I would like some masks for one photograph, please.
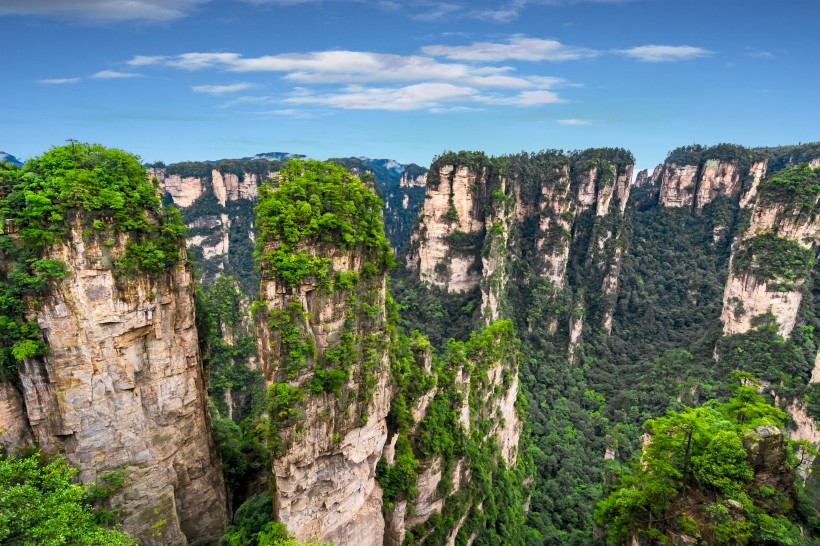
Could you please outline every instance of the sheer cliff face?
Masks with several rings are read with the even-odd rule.
[[[273,459],[276,516],[301,540],[331,540],[339,544],[380,545],[384,527],[381,511],[381,492],[375,480],[375,469],[387,437],[386,417],[390,402],[389,375],[384,314],[385,282],[384,271],[367,280],[363,267],[367,257],[357,250],[341,251],[325,248],[316,252],[323,256],[332,256],[333,270],[338,273],[357,273],[362,277],[352,292],[340,289],[330,293],[312,281],[291,288],[264,273],[260,295],[267,317],[286,314],[297,327],[303,341],[314,348],[303,367],[294,372],[287,369],[287,352],[293,350],[276,324],[263,317],[256,320],[260,364],[269,382],[303,388],[313,380],[316,372],[314,365],[324,362],[348,343],[367,346],[351,364],[348,377],[336,392],[309,392],[298,406],[299,419],[281,426],[277,432],[283,447]],[[371,317],[364,315],[360,303],[370,307]]]
[[[546,282],[552,291],[566,287],[567,269],[571,254],[577,256],[587,271],[575,274],[596,277],[592,280],[607,303],[600,321],[609,330],[622,252],[620,242],[625,208],[629,197],[633,167],[631,156],[620,159],[619,152],[590,150],[569,156],[554,152],[497,158],[466,154],[447,154],[435,162],[428,177],[427,193],[406,261],[409,268],[417,271],[421,280],[452,293],[465,293],[480,287],[482,316],[488,322],[509,314],[503,311],[511,272],[524,253],[528,254],[527,266],[535,275],[519,280],[534,287]],[[535,229],[535,249],[525,250],[522,242]]]
[[[386,418],[391,397],[388,355],[389,337],[385,315],[386,275],[384,256],[391,251],[385,236],[354,243],[340,241],[342,229],[330,228],[322,235],[308,236],[287,246],[287,237],[273,231],[284,222],[278,217],[266,217],[262,210],[283,210],[272,203],[289,202],[295,207],[310,208],[308,201],[298,202],[296,195],[312,194],[313,211],[326,222],[328,215],[355,227],[356,236],[369,237],[372,229],[382,233],[379,199],[340,167],[314,163],[286,168],[277,194],[267,190],[260,198],[259,223],[265,241],[260,294],[254,307],[259,363],[269,385],[270,446],[272,455],[274,514],[300,540],[332,541],[338,544],[380,545],[383,537],[382,494],[374,476],[387,436]],[[323,267],[296,279],[286,276],[285,261],[299,257],[321,261]],[[287,192],[305,181],[303,168],[319,181],[311,190]],[[278,251],[282,259],[268,259]]]
[[[18,369],[27,419],[41,450],[61,452],[81,470],[80,479],[97,482],[100,475],[119,470],[127,474],[124,487],[111,497],[111,504],[122,512],[123,529],[145,545],[179,545],[211,542],[220,536],[227,522],[225,494],[219,459],[210,434],[206,408],[206,394],[195,325],[191,272],[184,260],[167,272],[117,279],[112,275],[111,261],[121,254],[130,239],[122,234],[112,246],[83,236],[83,225],[76,223],[62,242],[49,249],[47,257],[65,263],[69,273],[36,308],[36,318],[51,351],[46,357],[25,360]]]
[[[750,331],[754,318],[769,313],[775,317],[780,335],[788,338],[794,328],[803,296],[802,288],[810,269],[808,260],[816,258],[820,233],[819,195],[800,194],[800,184],[816,183],[818,172],[807,168],[801,173],[788,178],[777,173],[762,183],[748,226],[733,248],[732,263],[725,291],[722,319],[726,335]],[[806,182],[798,181],[797,176],[805,178]],[[797,264],[802,258],[807,264]]]
[[[232,275],[239,280],[243,290],[250,293],[258,286],[258,279],[253,276],[253,251],[254,229],[252,206],[257,197],[257,188],[262,180],[272,178],[280,163],[261,160],[243,162],[244,170],[231,161],[229,165],[205,163],[181,163],[162,168],[148,168],[149,176],[156,177],[161,189],[172,202],[183,211],[183,218],[190,230],[187,239],[188,247],[195,253],[204,284],[209,284],[221,273]]]
[[[407,434],[411,441],[417,444],[429,438],[434,404],[441,408],[445,399],[448,410],[458,417],[450,427],[460,431],[448,430],[456,440],[456,457],[435,453],[420,456],[415,494],[412,498],[400,497],[387,508],[384,542],[387,546],[400,546],[411,532],[412,542],[421,541],[435,532],[438,541],[454,544],[461,533],[466,543],[472,543],[483,530],[473,522],[466,526],[468,520],[480,519],[486,491],[473,480],[472,471],[480,468],[488,486],[497,480],[509,488],[522,486],[512,475],[518,464],[519,442],[523,427],[519,413],[518,346],[505,322],[496,322],[479,336],[490,344],[474,346],[468,341],[467,360],[457,357],[458,348],[448,357],[453,364],[452,375],[439,375],[431,390],[419,396],[409,408],[413,424],[409,430],[392,431],[384,452],[384,462],[393,465],[397,456],[397,444],[402,434]],[[423,361],[421,367],[427,375],[432,374],[430,346],[418,358]],[[430,519],[435,515],[461,513],[457,519]],[[484,452],[483,457],[475,453],[476,447]],[[509,481],[498,477],[503,474]]]
[[[468,248],[466,253],[452,252],[448,240],[454,235],[466,239],[474,238],[484,230],[485,224],[481,196],[486,194],[487,174],[486,169],[475,171],[466,166],[445,164],[432,166],[436,173],[437,186],[429,186],[419,214],[419,225],[411,237],[411,242],[417,250],[409,257],[408,265],[417,269],[422,280],[444,288],[449,292],[465,292],[477,287],[482,278],[480,271],[476,266],[476,256],[470,254],[475,248]],[[431,179],[428,172],[428,185]]]
[[[740,159],[722,160],[708,157],[698,164],[682,164],[668,160],[663,166],[659,179],[653,175],[652,180],[660,180],[660,203],[666,207],[680,207],[691,208],[700,213],[704,206],[720,196],[736,198],[742,194],[742,205],[747,206],[753,201],[759,183],[766,171],[766,160],[753,161],[750,166],[742,166]]]

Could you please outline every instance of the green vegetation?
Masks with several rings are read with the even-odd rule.
[[[180,263],[185,228],[176,209],[161,206],[156,185],[146,180],[145,172],[136,157],[125,152],[96,145],[74,143],[54,149],[29,161],[21,169],[5,162],[0,167],[0,214],[6,228],[0,238],[0,248],[5,266],[0,274],[0,373],[13,374],[19,361],[47,353],[37,325],[26,318],[26,311],[48,292],[50,286],[67,274],[61,262],[44,258],[49,245],[59,243],[78,225],[85,240],[93,238],[102,245],[105,263],[121,280],[140,273],[159,273]],[[108,249],[116,245],[123,235],[128,236],[120,256],[112,255]]]
[[[80,484],[73,482],[78,470],[69,466],[66,460],[59,457],[45,462],[38,453],[21,458],[0,456],[0,543],[10,545],[29,545],[56,546],[61,545],[92,546],[129,546],[137,544],[122,532],[104,528],[99,522],[101,517],[92,510],[88,502],[93,488],[92,484]]]
[[[751,543],[802,544],[801,531],[792,519],[796,501],[795,490],[791,485],[797,477],[794,468],[788,464],[780,431],[772,438],[771,426],[782,427],[786,413],[766,403],[753,386],[735,385],[733,397],[725,404],[710,401],[698,408],[688,408],[645,423],[651,438],[640,456],[620,478],[611,493],[597,505],[595,520],[605,528],[608,544],[624,544],[631,535],[650,538],[666,543],[670,533],[684,533],[711,544],[742,544]],[[749,463],[756,460],[747,453],[765,441],[768,459],[781,457],[765,467],[756,465],[757,473]],[[789,487],[786,493],[781,492],[784,481]],[[801,522],[816,525],[816,514],[813,522]],[[772,496],[780,497],[773,503]]]
[[[759,187],[760,203],[786,203],[790,205],[787,213],[796,216],[804,216],[811,219],[820,209],[820,168],[812,169],[804,164],[778,171],[762,181]]]
[[[213,436],[222,454],[223,472],[235,506],[245,498],[250,483],[271,469],[268,450],[264,443],[266,424],[260,417],[266,407],[264,383],[261,371],[249,368],[249,361],[256,353],[255,341],[252,333],[246,298],[233,278],[220,275],[207,290],[198,289],[196,295],[196,317],[203,360],[210,374],[209,393],[211,409]]]
[[[303,245],[322,245],[344,250],[359,247],[370,252],[376,252],[379,266],[393,266],[393,258],[389,243],[385,237],[380,213],[382,201],[358,179],[339,166],[313,161],[289,161],[279,173],[279,186],[274,189],[268,184],[262,186],[256,210],[260,236],[257,245],[257,255],[262,266],[290,286],[298,284],[310,276],[321,282],[329,281],[329,259],[309,254]]]
[[[283,524],[273,521],[272,516],[273,509],[271,496],[265,492],[254,496],[237,509],[233,521],[219,542],[218,546],[333,546],[329,543],[306,542],[298,542],[292,537]]]
[[[668,155],[666,161],[680,165],[694,165],[699,166],[711,159],[729,162],[734,161],[738,162],[741,167],[748,167],[751,162],[763,159],[765,156],[762,152],[746,148],[742,146],[731,144],[724,143],[709,147],[696,144],[679,147],[671,151]]]
[[[769,284],[772,289],[786,291],[794,291],[796,287],[795,283],[804,280],[809,274],[814,265],[814,251],[810,248],[805,248],[792,240],[780,237],[771,232],[740,242],[740,247],[735,254],[733,262],[733,269],[736,274],[748,273]]]
[[[727,400],[729,372],[735,368],[751,371],[767,370],[765,377],[787,399],[804,400],[810,412],[820,408],[820,389],[806,387],[817,348],[813,333],[817,327],[814,311],[820,300],[810,274],[803,285],[804,302],[793,339],[776,344],[776,329],[749,333],[749,338],[725,338],[737,342],[748,339],[741,352],[721,338],[722,297],[728,273],[731,242],[746,219],[737,202],[720,197],[707,205],[699,218],[685,210],[667,209],[648,203],[638,209],[628,203],[624,219],[615,214],[597,218],[592,210],[567,219],[571,237],[556,230],[545,245],[537,216],[510,225],[504,260],[507,281],[499,299],[502,316],[510,316],[521,338],[521,381],[527,399],[535,477],[525,533],[530,544],[593,544],[593,508],[601,498],[608,471],[602,456],[609,449],[619,463],[628,461],[639,451],[644,422],[669,410],[679,411],[710,399]],[[480,291],[452,295],[419,282],[410,272],[394,269],[390,286],[400,307],[402,325],[428,334],[435,347],[446,347],[448,338],[459,338],[480,323]],[[566,155],[559,152],[508,157],[507,176],[514,165],[520,175],[521,202],[539,209],[544,187],[562,196],[560,169],[569,164],[572,177],[569,200],[579,182],[578,175],[593,165],[600,167],[598,185],[611,182],[631,157],[611,150],[593,150]],[[544,252],[562,251],[569,244],[569,265],[562,287],[541,279]],[[607,295],[600,289],[618,248],[623,253],[617,294]],[[568,351],[570,324],[582,317],[585,327],[571,363]],[[706,159],[747,160],[728,149],[711,151]],[[601,329],[606,310],[614,311],[611,336]],[[716,344],[720,360],[714,358]]]
[[[377,477],[384,491],[384,509],[389,512],[397,500],[407,500],[411,510],[418,491],[416,487],[418,474],[434,460],[440,460],[443,476],[436,493],[445,500],[444,509],[418,528],[409,530],[405,542],[412,544],[416,537],[425,536],[425,544],[443,544],[461,522],[461,528],[456,539],[458,544],[477,532],[476,544],[524,544],[524,503],[529,491],[524,481],[533,471],[526,432],[520,442],[516,468],[507,469],[492,432],[500,423],[500,417],[491,411],[493,401],[507,392],[490,384],[487,373],[490,368],[501,365],[508,379],[517,367],[518,343],[511,321],[498,321],[465,342],[450,341],[447,352],[440,358],[430,354],[430,344],[416,332],[412,338],[401,338],[392,352],[392,370],[399,392],[393,400],[388,418],[388,428],[398,433],[394,462],[390,466],[382,459],[377,467]],[[423,418],[416,424],[409,409],[435,383],[437,390]],[[459,369],[469,380],[470,392],[469,415],[469,433],[459,418],[464,404],[464,387],[455,379]],[[457,469],[469,468],[471,479],[454,493]],[[432,357],[432,376],[423,371],[423,362]],[[519,400],[519,416],[523,409],[523,400]]]
[[[769,159],[768,168],[768,172],[776,172],[782,169],[796,165],[805,164],[812,160],[820,157],[820,142],[764,148],[756,148],[755,151],[766,155]]]

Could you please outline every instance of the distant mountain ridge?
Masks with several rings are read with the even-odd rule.
[[[22,166],[24,162],[22,162],[14,156],[4,151],[0,151],[0,162],[6,161],[13,164],[18,166]]]

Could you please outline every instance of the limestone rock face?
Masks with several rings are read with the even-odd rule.
[[[480,208],[481,202],[480,195],[476,190],[486,185],[486,172],[473,172],[466,166],[442,165],[439,169],[440,182],[437,187],[429,186],[419,214],[419,228],[415,230],[411,239],[418,249],[408,257],[408,267],[417,269],[422,280],[451,292],[466,292],[478,286],[482,276],[475,266],[476,259],[473,255],[450,254],[450,245],[446,239],[457,231],[464,236],[477,235],[486,225]]]
[[[427,172],[416,176],[409,175],[406,171],[402,173],[400,180],[400,187],[404,188],[417,187],[422,187],[426,186],[427,180]]]
[[[766,173],[768,160],[761,160],[742,167],[739,159],[723,160],[706,157],[701,164],[685,165],[669,162],[657,168],[650,179],[652,185],[660,184],[660,202],[665,207],[689,207],[699,214],[704,207],[718,197],[740,198],[741,206],[746,207],[752,206],[757,195],[757,187]],[[648,186],[647,181],[643,180],[641,185]]]
[[[693,206],[696,190],[698,170],[698,165],[678,165],[674,163],[670,163],[664,167],[660,192],[660,201],[663,206],[670,207],[689,207]]]
[[[21,395],[14,384],[0,378],[0,451],[13,451],[24,448],[32,446],[32,437]]]
[[[456,371],[454,388],[462,395],[459,423],[466,433],[481,426],[483,422],[491,423],[484,440],[494,439],[506,467],[515,468],[518,458],[518,446],[523,427],[516,408],[516,402],[519,395],[518,362],[502,359],[487,368],[485,381],[472,377],[466,367],[461,367]],[[385,516],[386,525],[383,543],[387,546],[399,546],[403,544],[406,533],[424,524],[435,514],[441,514],[447,500],[463,491],[469,483],[471,476],[469,461],[464,457],[457,457],[449,470],[445,467],[440,456],[435,455],[427,459],[421,459],[416,486],[418,493],[412,500],[398,500]],[[426,414],[429,404],[435,395],[435,390],[418,399],[410,410],[417,424]],[[453,543],[470,510],[481,510],[480,506],[468,507],[467,513],[450,531],[450,543]],[[450,479],[452,487],[446,494],[441,492],[439,486],[443,479]],[[394,445],[399,435],[395,432],[387,446]],[[392,464],[392,449],[386,451],[386,460]],[[414,530],[414,536],[418,539],[419,533]]]
[[[542,199],[540,205],[539,234],[536,244],[539,251],[543,253],[543,264],[542,275],[557,287],[563,287],[569,251],[568,237],[571,231],[573,214],[572,207],[573,202],[570,190],[570,170],[569,165],[565,165],[560,171],[559,182],[552,187],[546,185],[542,187]]]
[[[741,196],[740,203],[742,207],[747,208],[753,205],[757,196],[757,192],[760,181],[764,178],[767,170],[768,160],[761,160],[753,163],[750,169],[748,177],[749,183],[744,185],[745,187]]]
[[[203,194],[204,190],[203,179],[196,177],[182,177],[176,174],[166,175],[166,170],[162,169],[150,168],[148,171],[150,176],[156,177],[164,191],[171,195],[174,203],[181,207],[187,207],[191,205]]]
[[[372,349],[371,358],[355,357],[349,377],[337,392],[308,393],[297,405],[298,419],[282,424],[277,433],[282,446],[272,459],[275,484],[274,509],[277,518],[300,540],[332,541],[337,544],[381,545],[383,538],[382,493],[375,479],[375,471],[387,439],[386,419],[391,398],[385,317],[386,280],[383,272],[370,279],[361,271],[366,257],[358,250],[342,251],[330,248],[311,248],[312,253],[330,258],[335,272],[358,272],[361,277],[353,293],[338,289],[329,293],[310,280],[297,287],[289,287],[264,271],[260,296],[267,309],[256,317],[258,349],[261,367],[269,383],[284,383],[307,390],[306,384],[313,378],[316,365],[330,348],[340,346],[346,333],[352,334],[355,343],[365,344]],[[281,331],[268,318],[288,312],[304,340],[315,347],[315,355],[296,371],[288,370],[285,355],[290,348],[282,342]],[[376,314],[371,316],[351,307],[351,297],[365,302]],[[351,326],[348,316],[358,317]]]
[[[80,471],[80,480],[97,481],[100,475],[121,469],[128,474],[123,489],[113,495],[112,504],[121,509],[124,530],[146,545],[210,544],[221,535],[227,522],[225,491],[219,457],[212,441],[206,407],[206,393],[194,318],[193,286],[190,269],[183,261],[170,271],[152,275],[139,274],[126,280],[112,277],[112,257],[120,254],[129,239],[123,234],[112,248],[82,238],[82,225],[76,224],[62,243],[50,249],[48,257],[65,262],[70,272],[41,303],[35,317],[52,352],[44,358],[26,360],[18,370],[28,422],[42,450],[63,453]],[[9,406],[8,390],[3,389],[0,406],[19,408],[13,403]]]
[[[741,175],[738,168],[737,162],[727,162],[714,159],[708,159],[702,169],[695,199],[696,211],[700,212],[706,204],[710,203],[715,197],[720,196],[736,197],[740,193],[741,185]]]
[[[778,324],[778,332],[782,335],[788,337],[793,330],[802,298],[802,293],[798,291],[781,291],[770,289],[767,283],[758,279],[751,275],[730,273],[724,293],[724,304],[721,319],[724,325],[724,333],[728,335],[747,332],[752,328],[751,322],[754,317],[762,314],[771,313],[776,317]]]
[[[738,271],[730,264],[730,272],[724,293],[722,318],[725,334],[743,333],[751,329],[751,320],[761,314],[772,313],[777,321],[779,333],[785,337],[789,336],[794,328],[802,298],[802,278],[792,283],[793,289],[774,288],[773,283],[760,279],[745,271]],[[794,242],[807,249],[817,249],[820,232],[820,217],[815,213],[806,213],[801,203],[774,200],[762,194],[756,201],[748,227],[733,250],[733,254],[750,239],[758,235],[771,234]],[[808,210],[815,210],[820,199],[815,196],[815,204]]]

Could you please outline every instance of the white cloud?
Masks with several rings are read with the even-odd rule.
[[[186,16],[198,6],[209,0],[3,0],[0,4],[0,15],[26,15],[81,19],[95,21],[120,21],[137,20],[158,22],[171,20]]]
[[[516,95],[503,97],[493,96],[484,96],[479,98],[480,102],[491,104],[519,106],[534,106],[546,104],[551,104],[565,102],[554,93],[550,91],[539,90],[533,91],[526,91]]]
[[[547,40],[522,36],[513,36],[504,43],[484,42],[476,42],[472,44],[463,46],[453,46],[435,45],[423,47],[422,51],[428,55],[445,57],[449,59],[465,61],[473,61],[496,62],[508,60],[525,61],[566,61],[582,59],[597,56],[598,52],[590,49],[567,46],[555,40]]]
[[[186,53],[174,57],[158,56],[136,56],[127,63],[132,66],[143,66],[158,65],[187,70],[214,69],[240,73],[251,72],[283,72],[285,79],[303,84],[338,83],[342,84],[388,82],[398,83],[419,81],[449,83],[482,87],[515,88],[524,89],[551,86],[563,81],[559,78],[515,76],[513,67],[503,66],[475,66],[459,63],[443,63],[429,57],[416,55],[407,56],[358,51],[333,50],[307,53],[289,53],[256,57],[245,57],[237,53]]]
[[[138,73],[126,72],[122,72],[110,70],[102,70],[90,76],[93,79],[125,79],[143,77],[143,75]]]
[[[582,126],[589,125],[593,124],[593,120],[572,118],[574,119],[561,119],[556,121],[560,124],[570,126]]]
[[[240,83],[217,85],[202,85],[192,86],[191,89],[196,92],[218,95],[246,90],[256,87],[253,83],[240,82]]]
[[[615,50],[615,52],[632,58],[638,60],[648,62],[668,62],[688,60],[703,57],[713,54],[713,52],[699,47],[690,46],[644,45],[622,50]]]
[[[57,78],[37,80],[37,83],[45,84],[50,85],[54,85],[71,84],[79,82],[81,78],[76,77],[74,78]]]
[[[402,111],[440,108],[447,103],[460,102],[474,100],[479,93],[473,88],[445,83],[421,83],[397,88],[350,86],[338,93],[317,95],[307,92],[300,92],[286,99],[285,102],[295,104],[313,104],[345,109],[380,110]]]

